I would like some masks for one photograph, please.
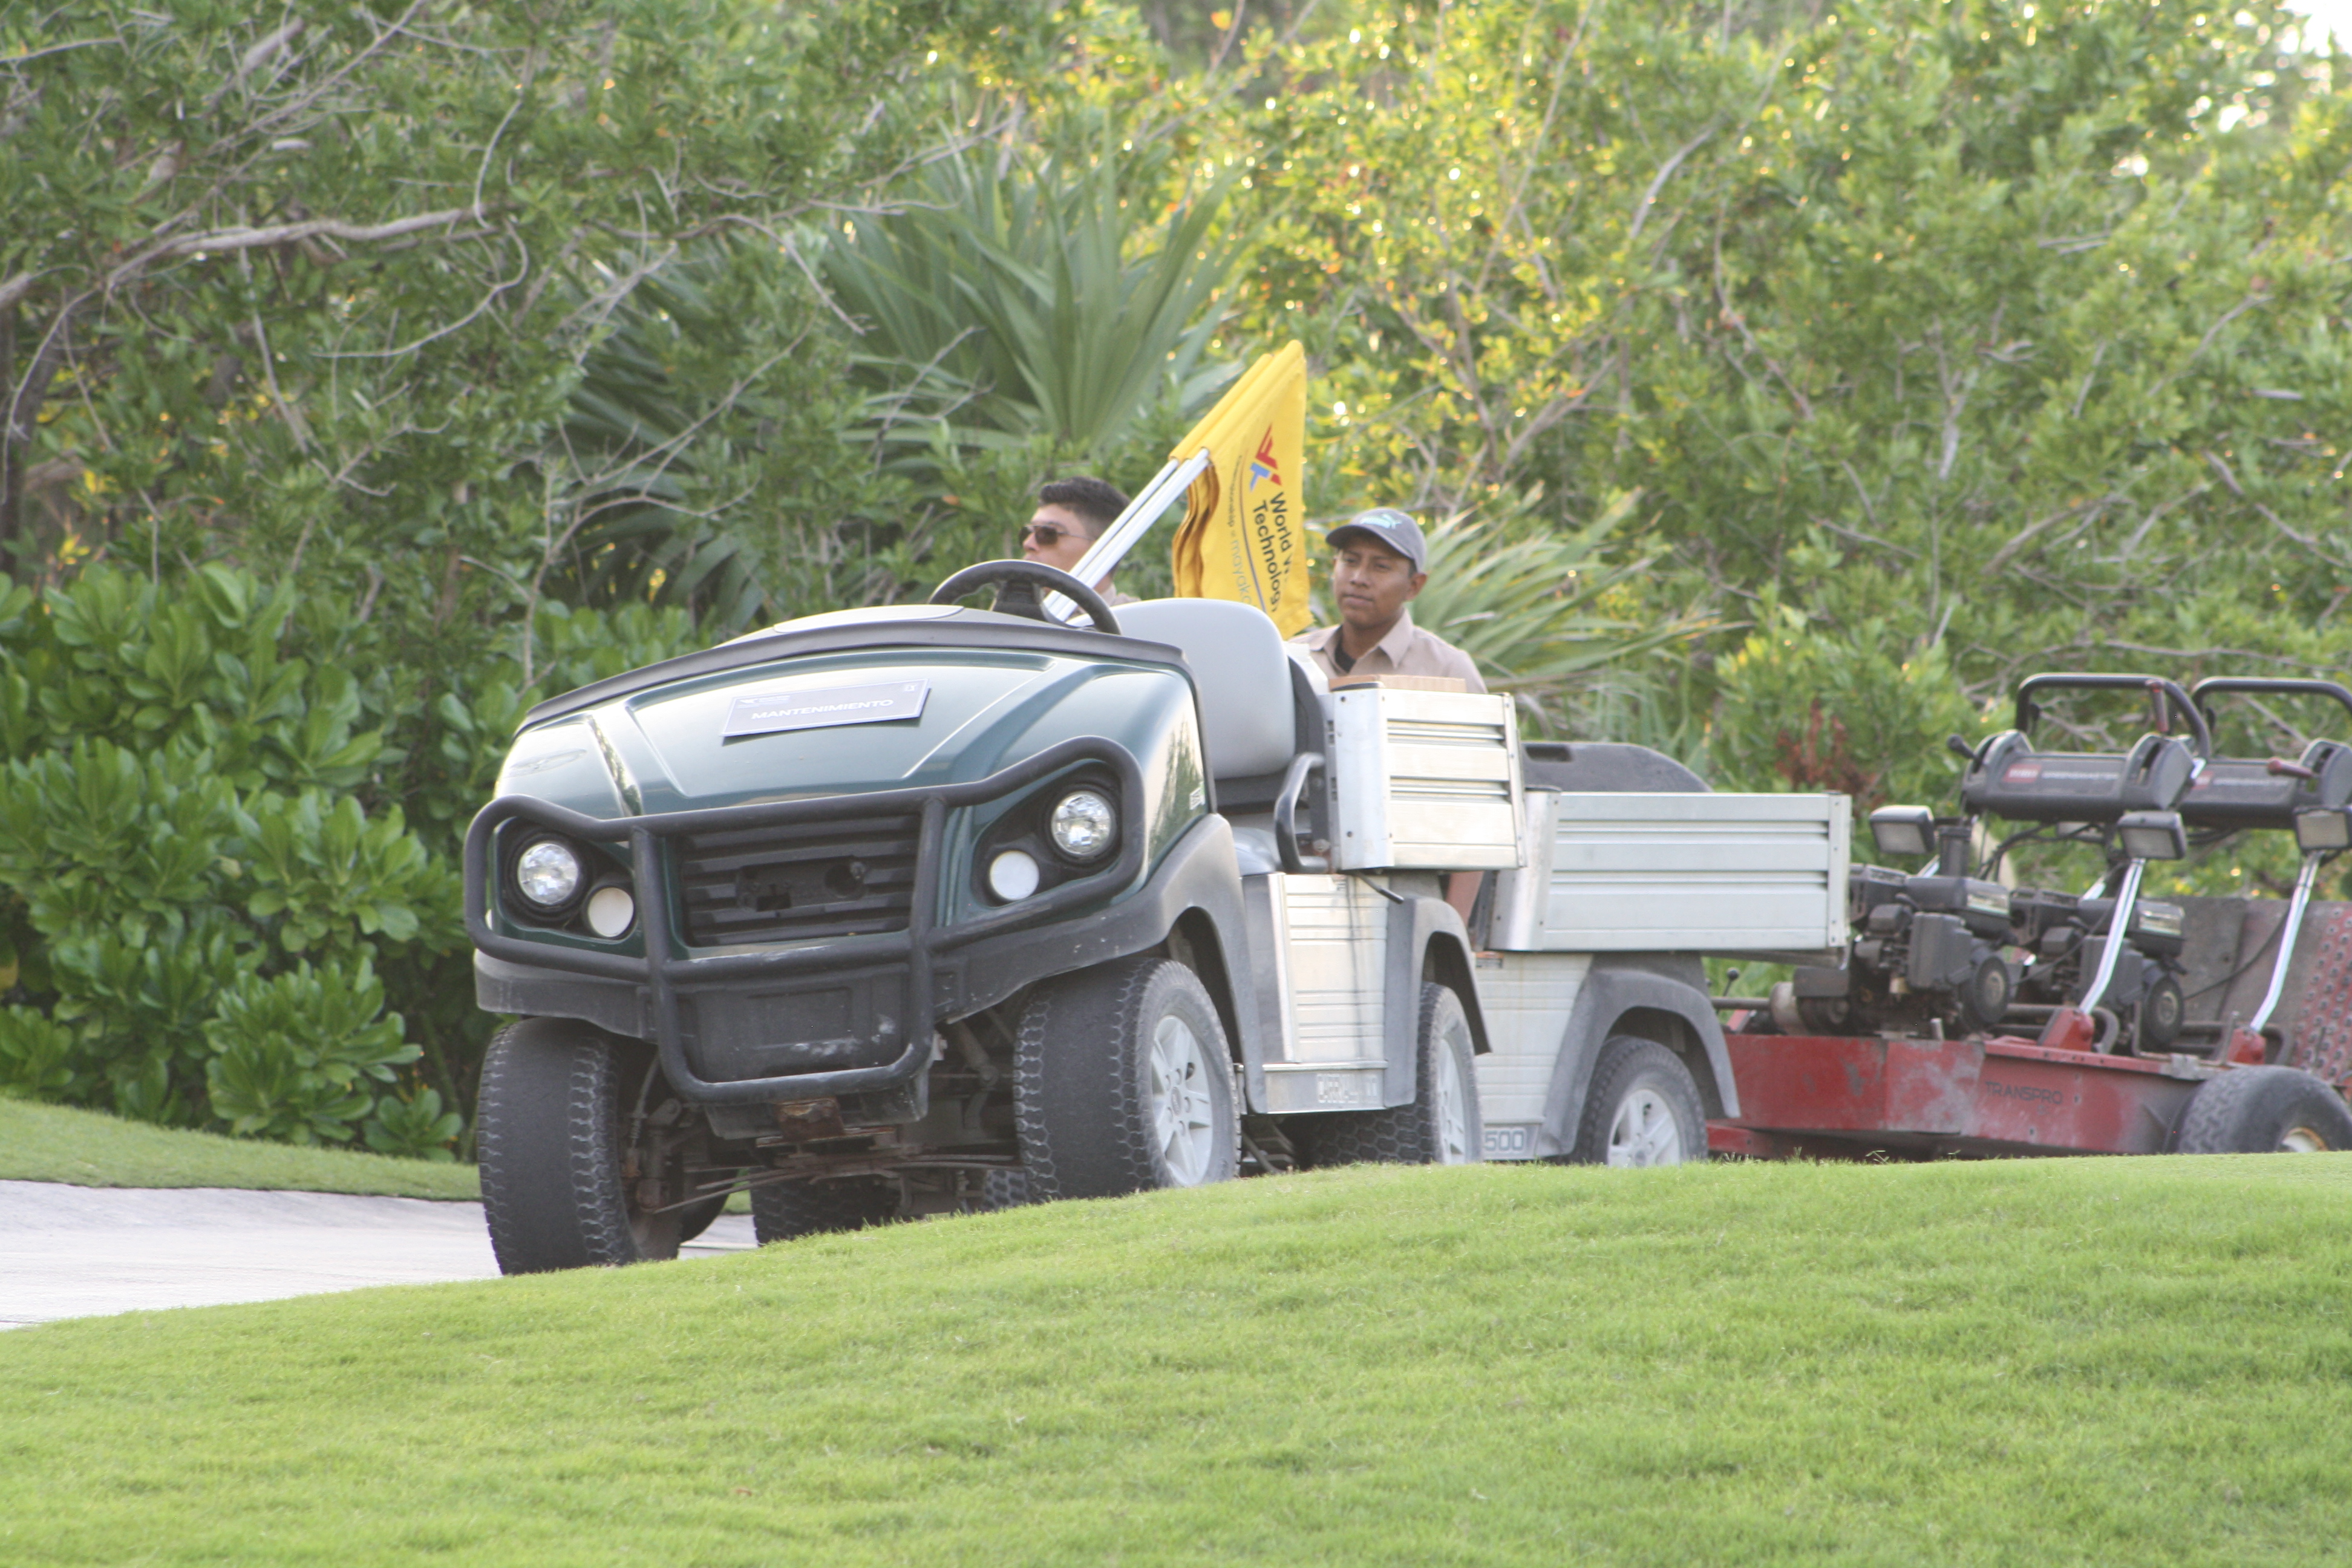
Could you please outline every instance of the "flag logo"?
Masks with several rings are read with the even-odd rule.
[[[1178,596],[1223,599],[1256,605],[1287,637],[1309,625],[1309,560],[1302,500],[1307,374],[1304,348],[1296,342],[1256,361],[1170,456],[1174,462],[1205,455],[1209,462],[1186,490],[1186,515],[1171,549],[1171,577]]]
[[[1251,463],[1249,490],[1254,492],[1261,479],[1271,479],[1277,487],[1283,483],[1275,447],[1274,428],[1269,425],[1263,437],[1255,458]]]

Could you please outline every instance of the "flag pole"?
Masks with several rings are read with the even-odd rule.
[[[1188,458],[1169,462],[1094,542],[1071,570],[1071,574],[1088,586],[1112,572],[1172,504],[1181,498],[1193,481],[1211,465],[1212,454],[1204,447]],[[1045,604],[1049,614],[1065,620],[1076,606],[1065,595],[1050,595]]]

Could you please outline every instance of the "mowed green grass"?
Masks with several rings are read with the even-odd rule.
[[[471,1200],[479,1198],[478,1171],[471,1165],[383,1157],[368,1153],[276,1144],[135,1122],[96,1112],[0,1097],[0,1179],[58,1182],[89,1186],[250,1188]]]
[[[0,1336],[0,1563],[2239,1563],[2336,1562],[2352,1549],[2352,1157],[2323,1155],[1865,1167],[1727,1165],[1642,1172],[1543,1167],[1368,1168],[823,1237],[716,1260],[67,1322]]]

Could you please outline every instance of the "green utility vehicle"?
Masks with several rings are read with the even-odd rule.
[[[481,1006],[510,1016],[485,1063],[478,1138],[489,1227],[502,1269],[516,1272],[666,1258],[745,1189],[762,1240],[961,1208],[1196,1184],[1294,1163],[1477,1159],[1482,1141],[1473,1055],[1486,1048],[1468,940],[1440,878],[1522,863],[1520,758],[1507,698],[1375,689],[1335,694],[1255,607],[1189,598],[1110,608],[1072,576],[1027,562],[994,562],[944,583],[931,604],[819,615],[573,691],[531,710],[466,846],[467,900]],[[1087,625],[1048,619],[1045,593],[1078,605]],[[956,604],[993,584],[993,610]]]

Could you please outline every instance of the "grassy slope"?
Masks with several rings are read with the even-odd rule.
[[[475,1167],[231,1139],[201,1132],[161,1128],[83,1110],[0,1098],[0,1179],[59,1182],[91,1186],[154,1187],[206,1186],[293,1190],[472,1200],[479,1196]]]
[[[1353,1171],[869,1232],[694,1263],[83,1321],[0,1334],[0,1562],[155,1562],[853,1563],[2203,1563],[2317,1562],[2352,1537],[2349,1156],[1884,1167],[1721,1166],[1635,1173],[1538,1167]]]

